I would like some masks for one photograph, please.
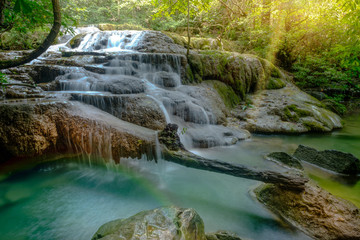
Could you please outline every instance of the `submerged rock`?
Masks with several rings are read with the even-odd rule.
[[[356,175],[360,173],[360,160],[353,155],[349,153],[345,153],[340,151],[334,150],[317,151],[316,149],[310,147],[302,146],[304,145],[299,145],[295,152],[293,156],[298,159],[304,161],[311,163],[324,168],[338,173],[352,175]]]
[[[102,225],[92,238],[92,240],[98,240],[102,239],[105,240],[121,240],[125,239],[129,240],[142,239],[154,239],[173,240],[177,239],[192,240],[196,239],[199,240],[207,240],[204,231],[204,222],[194,209],[184,209],[176,207],[164,207],[158,209],[143,211],[129,218],[115,220]]]
[[[305,185],[305,189],[302,193],[290,191],[274,185],[262,185],[255,190],[257,198],[271,210],[283,218],[309,235],[316,239],[324,239],[328,240],[333,239],[360,239],[360,210],[350,202],[336,197],[317,186],[309,183]]]
[[[284,152],[273,152],[265,156],[266,159],[278,162],[281,164],[283,164],[290,167],[300,169],[302,170],[303,168],[300,162],[295,158],[288,154]]]
[[[218,231],[214,233],[210,233],[206,234],[206,239],[209,240],[241,240],[241,238],[235,234],[227,231]]]

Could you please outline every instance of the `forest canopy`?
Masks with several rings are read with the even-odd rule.
[[[360,45],[359,41],[360,31],[360,0],[90,0],[61,0],[63,33],[70,30],[72,26],[80,26],[102,24],[111,24],[122,25],[126,28],[139,29],[150,29],[171,32],[186,36],[188,28],[192,37],[203,38],[213,38],[227,44],[224,50],[255,54],[267,59],[286,70],[293,73],[295,80],[300,87],[320,88],[325,87],[344,89],[350,88],[359,90],[360,60]],[[40,44],[51,27],[52,17],[51,0],[0,0],[5,7],[0,18],[0,49],[29,49],[34,48]],[[338,102],[347,98],[346,94],[337,94],[333,97]]]

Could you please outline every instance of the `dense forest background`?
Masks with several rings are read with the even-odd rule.
[[[360,0],[173,0],[61,0],[63,35],[72,31],[72,27],[92,25],[101,26],[103,30],[118,29],[150,29],[164,31],[176,37],[184,37],[184,45],[187,45],[186,36],[189,32],[193,39],[197,39],[197,44],[190,47],[205,50],[209,47],[205,42],[198,39],[210,38],[217,42],[220,50],[254,54],[267,59],[290,73],[298,86],[304,89],[315,89],[317,94],[322,93],[319,97],[331,101],[334,111],[343,114],[346,110],[344,104],[349,102],[358,97],[360,89],[359,81],[360,71]],[[0,18],[0,49],[7,50],[29,49],[36,48],[47,35],[53,21],[51,4],[50,0],[1,0],[1,4],[5,4],[4,11]]]

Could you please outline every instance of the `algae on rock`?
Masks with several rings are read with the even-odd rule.
[[[197,52],[192,52],[188,59],[188,63],[191,69],[187,71],[188,75],[187,77],[193,81],[198,82],[205,80],[218,80],[232,87],[236,94],[245,99],[246,94],[252,92],[268,88],[277,89],[285,86],[285,75],[280,72],[275,66],[263,59],[260,59],[253,55],[241,54],[232,52],[218,51],[201,51]]]

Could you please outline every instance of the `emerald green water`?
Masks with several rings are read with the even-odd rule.
[[[162,161],[158,163],[141,160],[124,160],[124,167],[99,165],[91,166],[76,159],[68,159],[41,165],[27,171],[15,174],[0,182],[0,240],[51,239],[89,239],[103,223],[115,219],[128,217],[140,211],[168,205],[194,208],[204,220],[206,231],[229,230],[249,239],[265,240],[310,239],[304,234],[285,225],[253,198],[248,192],[260,182],[188,168],[172,163]],[[347,125],[343,130],[326,135],[281,136],[277,135],[255,135],[249,140],[230,147],[222,147],[203,150],[195,148],[193,151],[205,157],[213,158],[240,163],[262,169],[286,171],[274,163],[263,159],[263,155],[273,151],[284,151],[292,153],[299,143],[321,149],[335,149],[350,152],[360,158],[360,119],[359,115],[347,120]],[[309,176],[331,192],[351,200],[356,204],[360,204],[360,185],[358,180],[349,181],[337,177],[333,174],[309,165],[305,168]]]

